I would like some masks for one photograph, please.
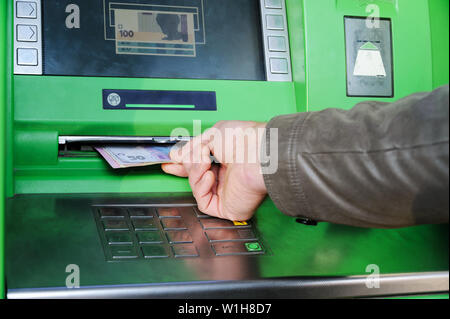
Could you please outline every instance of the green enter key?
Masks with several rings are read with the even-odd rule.
[[[245,248],[246,246],[247,251],[252,252],[257,252],[262,251],[262,249],[261,245],[257,242],[248,242],[250,243],[245,243]]]

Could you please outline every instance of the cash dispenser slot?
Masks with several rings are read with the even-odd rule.
[[[97,157],[98,154],[93,147],[100,145],[123,144],[123,145],[136,144],[148,145],[149,144],[156,144],[160,145],[175,144],[184,141],[188,141],[191,137],[180,136],[176,137],[166,136],[58,136],[58,157]]]

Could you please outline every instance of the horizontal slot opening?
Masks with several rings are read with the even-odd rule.
[[[58,157],[98,157],[100,156],[95,149],[96,146],[117,145],[172,145],[182,141],[188,141],[191,137],[182,137],[146,136],[144,137],[130,136],[59,136]]]

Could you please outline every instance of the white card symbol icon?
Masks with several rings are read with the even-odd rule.
[[[377,46],[370,42],[366,42],[365,44],[360,47],[358,51],[353,74],[355,76],[386,77],[386,73],[382,58],[379,50]]]

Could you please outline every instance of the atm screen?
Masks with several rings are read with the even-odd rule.
[[[219,79],[244,80],[266,80],[259,0],[93,0],[42,0],[42,42],[43,75],[137,77]]]

